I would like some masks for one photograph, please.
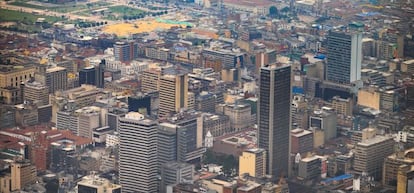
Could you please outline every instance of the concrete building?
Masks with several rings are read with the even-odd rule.
[[[15,119],[15,123],[19,126],[24,127],[36,125],[39,123],[39,119],[38,108],[35,104],[33,104],[27,103],[29,104],[24,104],[16,105],[15,108],[15,114],[16,118]]]
[[[17,104],[22,102],[21,92],[20,87],[22,82],[25,82],[29,80],[34,76],[35,72],[35,68],[32,66],[24,66],[16,64],[14,65],[12,61],[10,64],[0,64],[0,97],[2,98],[2,102],[6,104]]]
[[[258,132],[257,136],[258,142],[258,146],[266,150],[268,159],[266,162],[267,174],[269,174],[276,178],[283,176],[289,175],[290,145],[290,123],[291,89],[290,85],[291,79],[291,67],[288,65],[269,65],[261,68],[260,75],[259,97],[258,106]]]
[[[177,162],[170,162],[163,164],[161,167],[161,180],[160,193],[165,193],[167,192],[166,188],[170,185],[173,185],[181,183],[193,183],[194,173],[194,166],[190,164]]]
[[[39,106],[41,106],[49,104],[49,90],[46,86],[41,84],[38,82],[32,81],[34,82],[27,82],[24,84],[23,91],[23,100],[28,101],[30,101],[38,105]]]
[[[81,87],[79,87],[61,92],[57,92],[51,95],[50,96],[50,102],[52,105],[52,122],[56,123],[56,116],[57,112],[66,109],[64,110],[72,111],[77,109],[80,108],[92,105],[95,103],[97,98],[101,91],[101,90],[91,85],[81,85]]]
[[[67,69],[63,67],[56,66],[48,68],[45,66],[40,66],[39,68],[38,66],[38,71],[35,75],[35,80],[43,85],[44,85],[49,88],[49,93],[52,94],[56,92],[54,91],[63,91],[67,89],[68,83],[68,76]]]
[[[159,83],[160,86],[159,91],[160,102],[159,107],[159,117],[167,117],[173,114],[180,112],[180,110],[188,107],[188,77],[186,73],[181,73],[176,71],[171,73],[167,73],[161,76]]]
[[[11,107],[5,106],[1,106],[0,104],[0,129],[9,128],[10,128],[14,127],[16,122],[15,119],[15,109],[14,109]]]
[[[308,117],[309,112],[307,103],[302,95],[294,95],[293,98],[291,108],[291,122],[292,128],[308,128]]]
[[[319,178],[321,175],[321,160],[320,158],[316,156],[311,156],[313,157],[308,157],[301,160],[300,159],[298,170],[298,177],[304,180],[310,180]]]
[[[409,149],[404,151],[402,147],[402,146],[395,145],[397,146],[396,150],[397,149],[396,153],[392,154],[385,158],[384,163],[383,176],[382,183],[385,185],[392,186],[396,186],[397,184],[397,177],[399,169],[400,166],[405,165],[411,166],[414,165],[414,148]]]
[[[155,91],[159,91],[159,80],[161,76],[162,70],[159,68],[150,68],[144,71],[143,72],[141,76],[141,91],[145,93],[153,92]]]
[[[83,137],[89,138],[93,138],[93,130],[100,127],[100,108],[98,107],[84,107],[84,108],[76,110],[74,115],[78,117],[78,126],[77,135]]]
[[[247,174],[252,177],[260,178],[265,177],[266,173],[266,151],[263,149],[248,149],[250,150],[245,150],[239,158],[239,176],[243,177],[243,175]]]
[[[332,109],[327,107],[324,107],[320,110],[315,110],[309,117],[309,127],[315,130],[320,130],[323,132],[324,136],[323,140],[325,141],[325,142],[329,140],[337,137],[337,118],[336,114]],[[314,138],[314,140],[319,140],[316,138]]]
[[[297,128],[298,129],[295,129],[291,130],[291,152],[292,154],[296,154],[298,153],[302,155],[304,155],[309,152],[312,152],[313,148],[313,133],[310,131]]]
[[[119,153],[119,180],[123,193],[144,192],[157,192],[157,135],[158,122],[145,118],[143,115],[135,112],[130,112],[119,120],[119,134],[120,138]]]
[[[78,193],[92,193],[90,192],[99,193],[121,193],[121,186],[116,184],[111,183],[109,180],[92,175],[90,176],[86,176],[82,178],[82,180],[77,183],[77,185]]]
[[[384,159],[393,153],[394,141],[392,137],[386,136],[375,135],[373,136],[369,136],[365,139],[363,138],[361,142],[357,143],[355,147],[354,170],[359,173],[365,172],[370,176],[374,177],[375,180],[379,180],[382,178],[383,170]]]
[[[328,55],[327,62],[327,69],[326,79],[332,82],[344,84],[348,84],[352,83],[361,79],[362,48],[362,33],[356,32],[346,32],[330,31],[327,37],[327,51]]]
[[[333,96],[331,103],[330,102],[330,107],[333,108],[336,113],[340,115],[348,116],[352,116],[353,110],[353,105],[354,107],[353,100],[350,98],[345,99],[338,97],[340,96],[335,96],[334,98]]]
[[[125,62],[129,62],[134,59],[138,58],[138,44],[135,42],[132,41],[128,42],[116,42],[114,45],[114,50],[115,60],[118,61]]]
[[[246,182],[242,184],[241,185],[241,186],[237,188],[237,193],[261,193],[262,187],[262,185],[258,183],[251,181],[247,181],[249,182]]]
[[[203,136],[205,136],[209,131],[213,137],[218,137],[231,132],[230,120],[228,116],[224,115],[203,113],[202,115],[203,119]]]
[[[220,108],[220,112],[229,117],[230,123],[230,131],[233,132],[237,132],[250,127],[253,125],[253,118],[251,112],[251,108],[250,104],[246,103],[242,104],[234,103],[236,104],[231,104],[219,105],[224,108]]]
[[[219,60],[223,69],[230,69],[238,67],[243,67],[244,65],[243,53],[231,52],[233,51],[227,50],[218,50],[208,49],[204,49],[201,54],[203,58],[208,58],[211,60]]]
[[[276,62],[276,57],[277,53],[276,50],[263,50],[265,51],[260,51],[260,52],[256,54],[256,65],[257,73],[261,67],[272,64]]]
[[[203,146],[203,141],[202,118],[197,115],[191,114],[184,112],[185,113],[176,114],[171,118],[160,123],[160,127],[158,135],[159,140],[158,145],[160,150],[159,157],[159,161],[174,161],[196,163],[200,161],[205,149]]]
[[[205,92],[204,91],[200,93],[196,99],[195,104],[196,102],[196,110],[204,112],[214,113],[215,111],[216,97],[213,93]]]
[[[36,181],[37,174],[36,169],[36,167],[30,164],[30,162],[23,161],[19,161],[11,164],[11,191],[22,190],[27,186],[35,183]]]
[[[410,193],[414,192],[414,166],[412,165],[403,165],[398,168],[397,183],[397,193]]]

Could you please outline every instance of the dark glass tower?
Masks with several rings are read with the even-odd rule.
[[[260,148],[264,148],[267,152],[266,170],[268,174],[273,176],[273,178],[277,178],[289,175],[289,170],[290,144],[290,109],[291,87],[291,65],[270,65],[260,68],[260,75],[259,99],[258,110],[258,143]]]
[[[79,84],[81,85],[83,84],[96,85],[96,71],[95,67],[91,66],[92,67],[87,67],[81,70],[80,69],[79,76]]]

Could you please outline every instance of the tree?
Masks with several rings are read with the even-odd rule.
[[[269,9],[269,16],[273,18],[276,18],[278,15],[278,11],[276,7],[275,6],[271,6]]]

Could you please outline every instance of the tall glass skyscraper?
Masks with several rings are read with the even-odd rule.
[[[156,121],[145,118],[142,114],[135,112],[131,112],[119,119],[119,133],[120,137],[119,154],[119,178],[123,193],[139,193],[143,192],[154,193],[158,191],[157,186],[157,171],[158,167],[157,158],[157,138],[158,122]]]
[[[259,94],[258,113],[258,141],[259,147],[265,149],[267,152],[266,170],[267,174],[271,175],[275,178],[283,177],[289,175],[290,139],[290,112],[291,90],[291,66],[286,64],[280,65],[273,65],[265,66],[260,69],[260,81]]]
[[[361,76],[362,50],[362,33],[358,32],[348,32],[330,31],[327,37],[327,64],[326,79],[329,81],[342,84],[349,84],[358,80],[360,80]]]

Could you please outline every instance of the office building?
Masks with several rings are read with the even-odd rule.
[[[80,70],[79,73],[79,84],[81,85],[83,84],[96,85],[96,70],[94,66],[88,66],[90,67],[85,67],[85,68]]]
[[[38,71],[35,75],[35,80],[43,85],[44,85],[49,88],[49,93],[54,95],[55,91],[63,91],[67,89],[68,83],[68,76],[67,69],[63,67],[56,66],[48,68],[45,66],[39,66]]]
[[[327,37],[327,51],[328,55],[327,60],[326,79],[329,81],[342,84],[348,84],[352,83],[361,79],[361,73],[362,51],[362,33],[356,32],[346,32],[330,31]]]
[[[227,50],[218,50],[208,49],[204,49],[201,54],[203,58],[207,58],[210,60],[219,60],[223,69],[226,69],[239,68],[244,66],[244,62],[243,53],[231,52],[233,51]]]
[[[149,115],[151,115],[151,96],[149,95],[145,95],[146,94],[142,95],[130,96],[128,98],[128,111],[131,112],[138,112],[142,114]]]
[[[105,60],[101,60],[101,61],[98,65],[94,66],[89,66],[79,71],[79,85],[86,84],[88,84],[96,86],[98,88],[104,88],[104,73],[106,65],[106,61]]]
[[[290,123],[291,89],[290,85],[291,81],[291,69],[290,65],[269,65],[261,68],[260,73],[259,99],[258,106],[258,146],[266,150],[267,154],[266,169],[268,174],[276,178],[289,175],[290,139]]]
[[[67,111],[65,110],[57,112],[57,117],[56,128],[63,130],[70,130],[76,135],[87,138],[92,139],[93,130],[99,127],[101,122],[100,120],[100,116],[101,108],[97,107],[88,106],[74,111]]]
[[[376,180],[380,180],[382,176],[384,160],[385,158],[393,153],[394,145],[394,141],[392,137],[388,136],[372,135],[374,136],[367,136],[367,138],[356,144],[355,149],[354,170],[359,173],[365,172],[368,176],[372,176]]]
[[[101,178],[92,174],[93,175],[83,177],[77,184],[78,193],[121,193],[121,186],[116,184],[111,183],[110,181],[104,178]]]
[[[118,131],[119,127],[119,121],[120,117],[122,117],[126,114],[128,113],[128,109],[120,108],[110,108],[106,114],[107,125],[113,130],[116,131]]]
[[[12,109],[14,108],[8,106],[4,106],[0,105],[0,129],[9,128],[10,128],[14,127],[16,122],[15,119],[15,109]]]
[[[193,183],[194,171],[194,166],[190,164],[177,162],[170,162],[163,164],[161,167],[161,182],[160,191],[161,193],[165,193],[167,192],[166,188],[168,187],[166,186],[174,185],[180,183]]]
[[[337,118],[336,114],[333,110],[332,108],[326,107],[322,107],[322,109],[320,110],[315,110],[309,117],[309,127],[315,130],[319,130],[323,132],[324,136],[324,142],[337,137]],[[320,140],[316,138],[315,138],[314,140]]]
[[[196,163],[200,162],[204,152],[206,151],[203,145],[203,139],[202,118],[196,114],[192,114],[187,112],[183,112],[175,115],[167,120],[163,120],[163,123],[160,123],[160,129],[158,135],[159,140],[158,145],[160,150],[159,157],[160,164],[165,164],[161,161],[175,161],[191,163]],[[175,158],[177,160],[170,160]]]
[[[161,76],[162,70],[159,68],[151,68],[144,71],[143,72],[141,78],[141,91],[145,93],[147,93],[157,91],[159,90],[159,80]]]
[[[295,129],[291,130],[291,152],[292,154],[296,154],[298,153],[302,155],[304,155],[309,152],[312,152],[313,148],[313,134],[311,131],[297,128],[298,129]]]
[[[263,149],[259,149],[255,148],[257,149],[250,149],[243,151],[242,155],[239,158],[239,174],[241,177],[246,174],[252,177],[260,178],[265,177],[266,173],[266,151]]]
[[[29,161],[19,161],[11,164],[11,189],[12,191],[21,190],[27,186],[35,183],[37,175],[36,168],[35,166],[31,165]]]
[[[301,160],[300,161],[299,163],[298,176],[300,179],[307,180],[316,179],[321,176],[321,160],[320,158],[316,156],[311,156],[313,157],[308,157]]]
[[[134,112],[130,112],[120,119],[119,122],[119,134],[120,138],[119,153],[119,180],[123,193],[144,192],[153,193],[157,192],[157,186],[158,182],[157,175],[157,133],[158,125],[157,121],[151,120],[144,117],[144,115]]]
[[[196,99],[195,104],[196,102],[196,110],[204,112],[214,113],[215,111],[216,97],[214,94],[207,92],[204,91],[200,93]]]
[[[391,186],[396,186],[398,171],[400,166],[405,165],[410,165],[408,166],[414,165],[414,148],[409,149],[404,151],[403,147],[398,145],[396,145],[396,153],[393,154],[386,157],[384,161],[383,181],[382,181],[384,185]]]
[[[182,109],[188,107],[188,77],[186,73],[178,72],[178,68],[177,71],[168,72],[160,77],[159,86],[160,84],[159,93],[160,102],[159,107],[159,117],[167,117],[178,112]]]
[[[129,62],[137,58],[138,58],[138,44],[132,41],[128,42],[116,42],[114,45],[114,50],[115,60],[118,61],[125,62]]]
[[[291,108],[291,122],[292,128],[308,128],[308,106],[306,101],[305,100],[304,96],[300,95],[294,95],[293,98]]]
[[[37,125],[39,120],[38,113],[38,108],[35,104],[27,103],[28,104],[23,104],[15,105],[15,120],[16,125],[20,126],[21,127],[25,127],[30,126]]]
[[[353,100],[350,98],[345,99],[338,97],[340,96],[336,96],[332,98],[332,103],[331,101],[330,106],[337,114],[347,116],[352,116],[353,109],[354,103],[353,105]]]
[[[256,54],[256,67],[258,73],[259,71],[259,69],[264,66],[272,64],[276,62],[276,58],[277,54],[276,50],[263,50],[265,51],[260,51],[260,52]]]
[[[397,193],[410,193],[414,192],[414,165],[403,165],[398,168],[397,185]]]
[[[0,64],[0,98],[2,98],[2,103],[14,105],[12,104],[18,104],[22,102],[22,96],[20,88],[22,82],[25,82],[29,80],[34,76],[35,72],[35,68],[32,66],[22,66],[12,63]]]
[[[36,104],[39,106],[41,106],[49,104],[49,90],[46,86],[41,84],[38,82],[32,81],[34,82],[26,82],[23,87],[23,100],[27,101],[31,101],[31,102]]]
[[[223,135],[226,133],[230,133],[231,131],[230,122],[229,117],[225,115],[215,114],[202,114],[203,120],[202,125],[203,123],[203,136],[206,136],[207,132],[211,132],[209,133],[214,137],[218,137]]]
[[[52,122],[56,123],[56,116],[58,111],[66,110],[71,111],[80,108],[92,105],[96,102],[97,98],[101,91],[96,86],[90,85],[81,85],[81,87],[79,87],[68,90],[62,92],[58,92],[51,95],[50,96],[50,100],[52,107]]]
[[[247,103],[239,104],[240,103],[237,103],[233,104],[227,104],[221,105],[219,106],[224,108],[220,108],[219,113],[223,113],[225,115],[229,117],[230,123],[230,132],[237,132],[248,128],[253,126],[253,118],[251,112],[251,105]]]

